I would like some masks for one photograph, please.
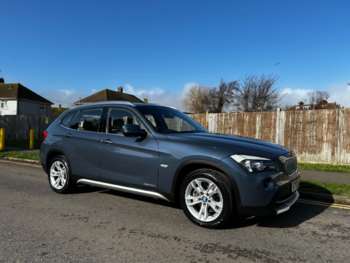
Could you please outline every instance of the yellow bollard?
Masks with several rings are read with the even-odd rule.
[[[29,150],[33,150],[34,148],[34,130],[35,129],[31,128],[29,130]]]
[[[5,128],[0,128],[0,151],[4,151],[5,149]]]

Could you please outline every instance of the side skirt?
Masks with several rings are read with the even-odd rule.
[[[88,179],[80,179],[76,182],[78,183],[85,184],[93,186],[115,190],[123,192],[131,193],[135,194],[164,200],[168,201],[170,200],[163,195],[157,192],[146,190],[130,187],[102,182]]]

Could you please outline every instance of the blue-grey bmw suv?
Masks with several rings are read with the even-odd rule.
[[[157,198],[180,203],[187,217],[197,224],[207,227],[222,227],[239,215],[249,216],[279,214],[288,210],[298,200],[299,175],[296,155],[281,146],[249,138],[211,134],[188,116],[173,108],[150,104],[134,104],[126,102],[105,102],[79,106],[65,112],[52,123],[44,133],[44,141],[41,147],[41,162],[47,174],[51,188],[57,193],[68,193],[78,184],[85,184]]]

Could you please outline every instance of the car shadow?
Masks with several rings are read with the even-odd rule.
[[[69,193],[72,194],[81,194],[88,193],[99,192],[103,192],[107,190],[100,188],[92,186],[85,185],[79,184],[74,188],[74,190]]]
[[[102,193],[117,196],[127,198],[143,202],[157,204],[155,205],[160,205],[173,208],[179,208],[175,203],[164,201],[166,200],[157,199],[149,197],[133,194],[125,192],[123,192],[115,190],[111,190],[107,189],[107,190],[102,191]]]
[[[174,208],[179,208],[176,204],[159,199],[138,195],[120,191],[102,188],[97,187],[88,185],[80,184],[78,184],[76,188],[71,194],[94,193],[93,192],[112,195],[120,197],[127,198],[131,199],[148,203],[153,203],[157,205],[161,205]]]
[[[282,214],[276,216],[239,218],[223,229],[230,229],[246,227],[255,225],[260,227],[281,228],[293,228],[317,216],[325,211],[334,201],[331,193],[326,189],[320,186],[310,183],[303,183],[301,185],[301,196],[298,202],[292,206],[290,210]],[[163,200],[137,195],[114,190],[104,189],[80,184],[75,193],[90,193],[95,192],[127,198],[143,202],[152,203],[156,205],[160,205],[176,209],[180,209],[178,204],[168,202]],[[314,197],[315,193],[318,193],[318,199],[323,199],[321,204],[317,204],[309,197]]]

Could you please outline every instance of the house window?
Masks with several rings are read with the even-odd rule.
[[[2,101],[0,101],[0,107],[1,109],[5,109],[6,105],[6,102]]]

